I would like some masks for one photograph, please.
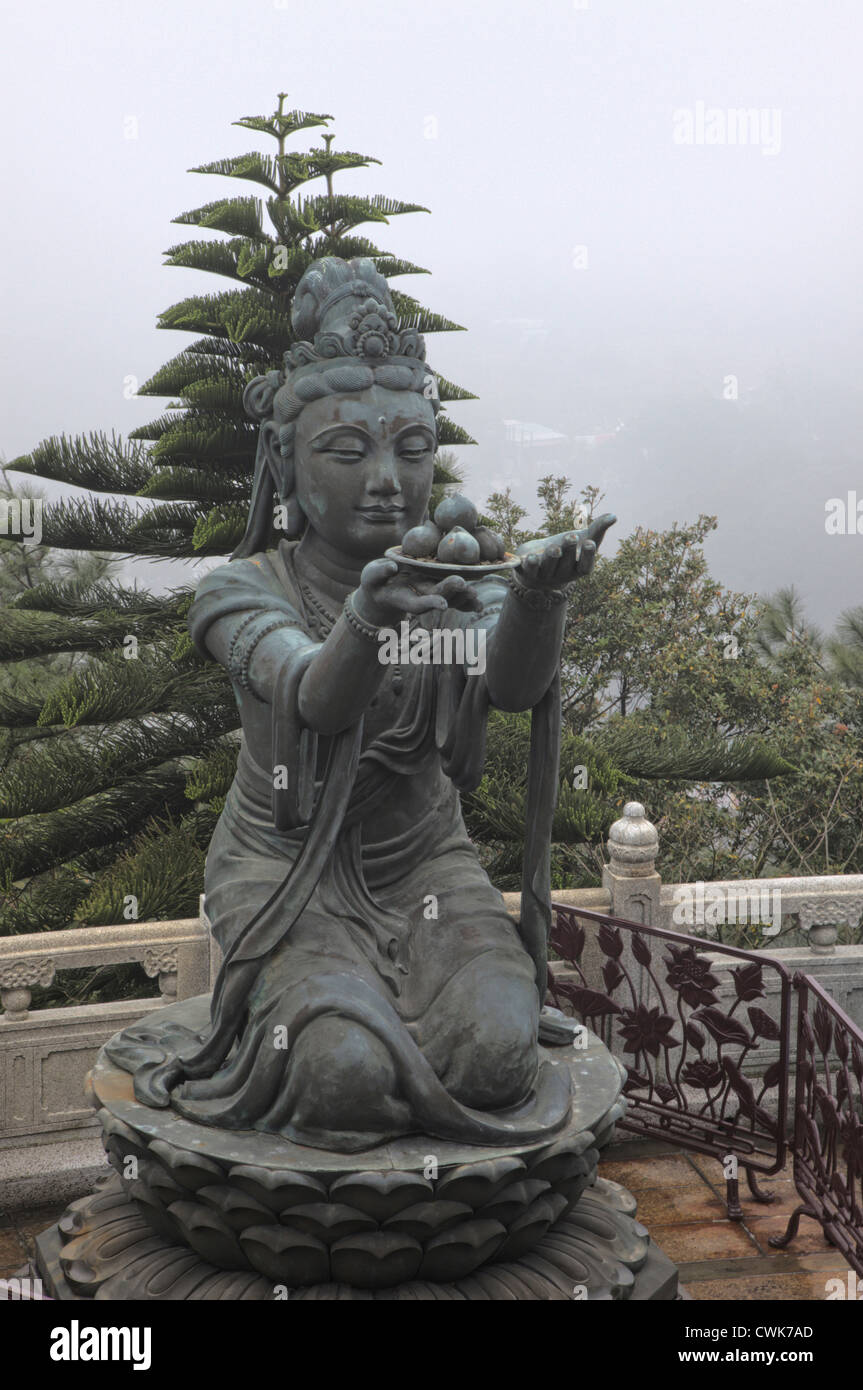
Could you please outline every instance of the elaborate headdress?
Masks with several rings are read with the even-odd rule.
[[[415,327],[399,328],[387,283],[370,258],[341,259],[329,256],[308,267],[295,292],[291,318],[296,341],[284,355],[284,371],[273,370],[250,381],[243,396],[246,413],[261,424],[247,529],[232,558],[246,557],[266,547],[273,523],[273,496],[276,492],[287,516],[286,537],[301,535],[305,520],[294,491],[293,451],[296,419],[307,404],[324,396],[362,391],[376,384],[389,389],[416,391],[429,399],[436,415],[440,404],[434,375],[425,363],[425,340]],[[278,447],[275,451],[274,426],[278,427]]]

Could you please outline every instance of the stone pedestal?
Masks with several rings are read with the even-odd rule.
[[[60,1300],[357,1298],[556,1299],[675,1298],[677,1274],[635,1219],[635,1201],[623,1188],[597,1178],[598,1153],[624,1111],[623,1070],[596,1036],[589,1035],[587,1048],[550,1049],[547,1059],[572,1071],[574,1099],[569,1126],[551,1142],[483,1148],[418,1137],[397,1140],[359,1154],[339,1155],[254,1131],[228,1131],[192,1123],[169,1110],[148,1109],[133,1097],[132,1078],[101,1053],[90,1083],[113,1173],[105,1176],[93,1194],[72,1203],[58,1223],[38,1239],[39,1272],[52,1296]],[[168,1008],[186,1026],[205,1027],[209,1000],[204,996]]]

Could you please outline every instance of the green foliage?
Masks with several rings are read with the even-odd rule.
[[[529,714],[505,714],[492,709],[489,716],[487,757],[484,778],[475,792],[462,798],[469,835],[484,847],[485,868],[501,891],[519,889],[525,828],[530,720]],[[607,755],[588,740],[566,729],[562,731],[559,794],[552,830],[553,887],[594,886],[603,860],[595,849],[617,816],[622,777]]]
[[[197,916],[199,899],[202,890],[206,843],[202,843],[193,826],[168,820],[150,822],[126,852],[117,858],[106,872],[101,875],[78,907],[77,919],[81,924],[98,925],[123,921],[128,896],[137,898],[137,919],[143,921]]]
[[[211,748],[206,757],[198,759],[187,777],[186,788],[186,795],[190,800],[209,802],[219,797],[223,798],[230,788],[236,769],[239,745],[235,739],[221,739]]]
[[[848,610],[832,638],[826,640],[805,620],[799,597],[790,589],[767,603],[723,588],[710,576],[702,548],[716,520],[704,517],[661,533],[639,527],[609,554],[615,532],[609,534],[591,577],[576,584],[569,605],[562,663],[564,727],[605,758],[620,780],[614,793],[590,771],[586,792],[607,819],[608,800],[642,800],[660,835],[659,868],[667,882],[733,877],[863,871],[863,688],[858,678],[863,641],[863,609]],[[519,817],[505,812],[507,779],[516,780],[518,760],[507,760],[490,738],[487,778],[477,793],[485,817],[473,813],[472,828],[493,871],[501,865],[500,844],[508,844],[507,883],[516,886],[521,847],[515,838]],[[579,508],[590,517],[602,499],[596,488],[585,488],[576,503],[566,479],[544,478],[538,490],[543,535],[574,528]],[[524,525],[528,515],[507,490],[488,499],[484,520],[505,535],[510,548],[536,535]],[[594,829],[583,815],[580,864],[567,883],[596,883],[607,827],[598,816]],[[562,772],[560,804],[568,810],[572,787]],[[553,863],[560,870],[560,845],[555,845]]]
[[[152,595],[108,579],[106,555],[193,559],[231,553],[245,528],[258,433],[243,411],[243,389],[252,378],[280,366],[292,339],[290,313],[293,292],[306,268],[322,255],[370,256],[387,278],[428,272],[363,236],[362,223],[386,228],[394,218],[425,208],[384,195],[357,196],[339,182],[378,160],[334,147],[328,132],[307,150],[287,148],[301,132],[327,126],[331,116],[286,109],[284,94],[274,113],[238,121],[271,148],[204,164],[196,171],[244,185],[174,219],[194,235],[169,247],[164,263],[220,276],[224,289],[191,295],[159,314],[160,328],[196,335],[140,388],[138,395],[168,398],[158,418],[133,431],[127,442],[101,434],[47,439],[14,464],[19,471],[91,490],[44,506],[42,547],[0,541],[0,766],[0,932],[59,928],[73,921],[121,921],[124,897],[138,895],[142,917],[179,916],[196,911],[205,851],[234,773],[239,718],[227,675],[194,652],[185,624],[191,592]],[[112,968],[96,978],[64,979],[39,995],[41,1003],[101,996],[113,977],[120,993],[143,993],[140,971]],[[460,327],[405,294],[393,294],[402,321],[430,334]],[[455,456],[444,446],[437,459],[435,493],[462,480]],[[441,415],[441,445],[473,443],[465,430]],[[449,403],[472,399],[472,393],[441,377],[440,397]],[[139,644],[135,660],[123,654],[129,635]],[[66,550],[73,556],[74,573],[57,558]]]
[[[54,437],[43,442],[28,455],[17,458],[9,467],[17,471],[78,486],[112,493],[135,494],[147,480],[149,464],[146,452],[137,445],[127,446],[113,434],[110,441],[104,433],[92,433],[72,440]]]
[[[64,863],[85,850],[100,847],[122,838],[149,817],[182,807],[185,781],[182,765],[176,760],[151,771],[129,776],[118,785],[50,812],[20,818],[12,822],[0,823],[0,887],[8,888],[18,879],[44,871],[50,865]]]

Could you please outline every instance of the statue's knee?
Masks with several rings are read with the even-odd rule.
[[[521,982],[502,983],[487,991],[480,990],[468,1025],[456,1035],[446,1071],[446,1082],[453,1095],[464,1104],[480,1109],[501,1109],[518,1103],[528,1092],[535,1078],[537,1063],[537,997],[535,988],[525,989]]]
[[[360,1024],[333,1017],[317,1019],[305,1028],[295,1044],[292,1061],[300,1091],[299,1106],[304,1123],[341,1128],[364,1128],[386,1099],[392,1097],[396,1085],[395,1068],[384,1044]]]

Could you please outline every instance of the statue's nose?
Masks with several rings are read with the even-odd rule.
[[[392,495],[400,490],[398,474],[393,453],[388,450],[383,450],[376,453],[374,459],[369,462],[368,487],[371,492]]]

